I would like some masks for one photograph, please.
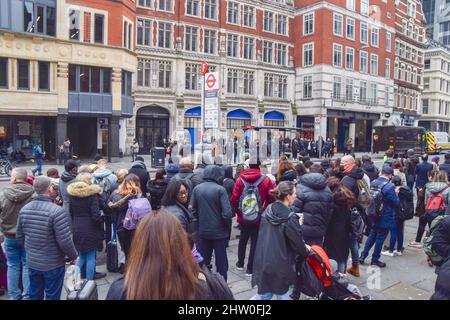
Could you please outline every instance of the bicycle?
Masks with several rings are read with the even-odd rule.
[[[1,158],[0,161],[0,175],[7,175],[9,178],[11,175],[12,169],[16,167],[15,162],[11,162],[10,160],[5,158]]]

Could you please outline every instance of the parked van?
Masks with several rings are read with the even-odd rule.
[[[427,152],[430,153],[438,153],[438,154],[442,153],[442,151],[450,150],[450,136],[445,132],[437,132],[429,131],[426,133],[427,137]]]

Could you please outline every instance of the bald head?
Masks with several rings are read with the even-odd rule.
[[[189,157],[185,157],[181,159],[179,163],[180,168],[188,168],[193,167],[193,164],[190,158]]]
[[[346,166],[353,164],[355,164],[355,160],[352,155],[348,155],[344,156],[341,160],[341,165]]]
[[[12,170],[11,177],[11,182],[14,183],[22,182],[26,182],[26,181],[28,174],[26,169],[24,168],[15,168]]]

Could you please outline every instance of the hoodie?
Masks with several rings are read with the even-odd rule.
[[[141,188],[142,193],[145,197],[147,195],[148,191],[147,185],[149,180],[149,174],[146,167],[145,163],[141,161],[136,161],[132,163],[132,166],[128,172],[134,174],[139,177]]]
[[[204,182],[194,188],[190,201],[190,206],[194,212],[194,216],[198,219],[199,230],[198,234],[200,238],[209,239],[227,239],[229,236],[229,229],[231,226],[231,220],[234,215],[231,208],[227,192],[223,186],[224,172],[220,167],[211,165],[206,167],[204,173]]]
[[[230,200],[233,209],[237,216],[237,222],[242,225],[244,222],[241,213],[239,209],[239,205],[240,199],[244,190],[244,184],[242,181],[243,178],[247,183],[252,184],[256,182],[260,178],[262,174],[260,169],[248,169],[243,171],[242,171],[236,181]],[[266,209],[268,205],[275,201],[275,198],[269,194],[269,190],[275,189],[275,185],[269,177],[266,177],[258,186],[259,195],[264,209]]]
[[[69,210],[69,207],[70,197],[67,191],[68,186],[75,180],[76,176],[76,175],[73,174],[66,171],[65,170],[61,176],[59,186],[59,193],[60,197],[63,202],[63,208],[68,214]]]
[[[432,193],[435,194],[442,193],[445,201],[447,214],[450,213],[448,210],[450,210],[449,208],[450,200],[450,190],[447,184],[442,182],[431,182],[427,184],[426,183],[425,194],[425,204],[427,203],[428,199]]]
[[[32,186],[26,183],[15,183],[6,188],[0,196],[0,228],[3,233],[7,236],[11,237],[15,237],[19,213],[23,206],[30,202],[34,193],[34,190]]]
[[[360,168],[355,166],[350,172],[345,175],[341,182],[344,186],[348,188],[354,193],[356,201],[358,199],[359,193],[359,189],[357,185],[357,180],[363,179],[364,177],[364,171]]]
[[[332,193],[327,184],[327,180],[322,174],[316,173],[309,173],[304,175],[300,178],[300,182],[297,187],[297,195],[292,207],[296,213],[304,213],[304,224],[302,225],[303,235],[306,243],[311,244],[323,245],[323,239],[326,233],[327,228],[332,215],[332,210],[333,206],[332,199]]]
[[[371,181],[375,180],[379,175],[379,171],[372,161],[367,161],[362,164],[362,168],[365,173],[366,173],[370,180]]]

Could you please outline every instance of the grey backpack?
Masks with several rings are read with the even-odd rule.
[[[258,185],[267,177],[263,174],[258,180],[251,184],[241,178],[244,185],[244,189],[242,194],[240,198],[239,207],[241,213],[245,224],[254,224],[259,222],[263,209],[259,192]]]

